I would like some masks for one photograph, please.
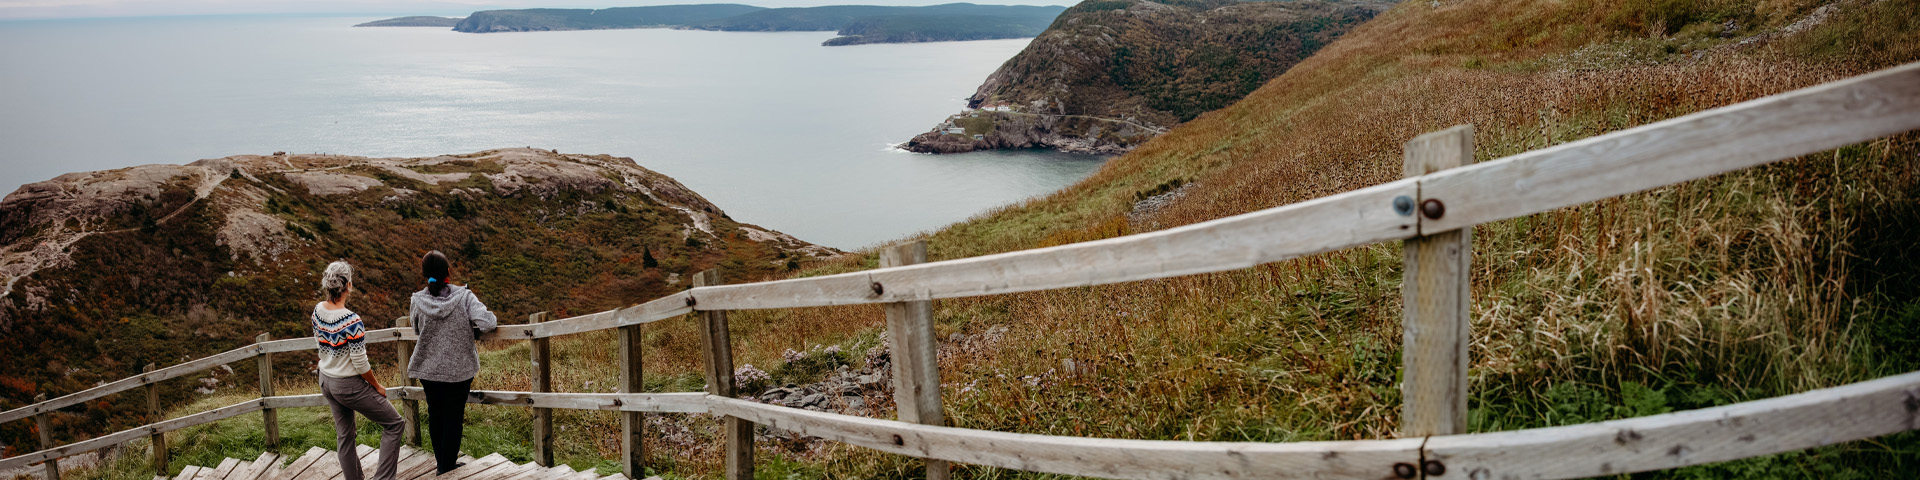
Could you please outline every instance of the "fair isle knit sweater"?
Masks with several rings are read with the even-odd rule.
[[[314,331],[318,344],[318,366],[321,373],[334,378],[345,378],[358,376],[372,370],[366,353],[364,339],[365,329],[359,315],[349,310],[330,310],[322,303],[316,305],[311,316]]]

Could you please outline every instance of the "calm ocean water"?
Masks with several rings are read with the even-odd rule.
[[[467,35],[437,28],[351,28],[368,18],[260,17],[191,17],[57,21],[0,22],[0,187],[6,192],[62,173],[280,151],[378,156],[426,156],[519,146],[631,157],[643,166],[674,177],[726,209],[735,219],[784,231],[806,240],[843,249],[870,245],[965,219],[988,208],[1056,190],[1090,175],[1105,159],[1048,152],[997,152],[935,157],[889,149],[957,111],[985,76],[1024,47],[1028,39],[821,48],[831,32],[745,33],[655,29]]]

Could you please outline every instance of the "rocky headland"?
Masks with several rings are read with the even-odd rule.
[[[1092,0],[1071,7],[1021,52],[990,75],[969,99],[969,111],[953,116],[901,146],[920,153],[954,153],[997,148],[1047,148],[1090,153],[1123,153],[1178,124],[1237,101],[1352,28],[1392,6],[1390,1],[1350,0],[1281,2],[1114,0]]]
[[[624,158],[516,148],[422,158],[376,158],[329,155],[240,155],[177,165],[152,165],[64,175],[24,186],[0,201],[0,351],[6,351],[8,367],[0,375],[0,402],[18,406],[33,394],[6,385],[36,385],[35,391],[69,392],[137,373],[145,363],[171,364],[245,344],[262,331],[283,339],[308,334],[305,314],[317,300],[315,276],[330,260],[347,259],[357,270],[354,308],[379,329],[405,314],[409,292],[420,289],[418,258],[427,250],[442,250],[455,261],[454,283],[472,286],[504,321],[542,310],[566,317],[642,302],[684,289],[690,273],[718,267],[741,279],[781,273],[841,252],[737,220],[683,184]],[[138,412],[102,409],[103,421]],[[311,368],[311,360],[288,369]]]

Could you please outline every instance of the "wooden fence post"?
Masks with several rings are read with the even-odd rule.
[[[702,336],[706,346],[706,373],[708,381],[708,394],[730,398],[735,395],[735,382],[726,312],[717,310],[697,311],[702,321]],[[725,416],[722,429],[727,438],[724,454],[727,480],[751,480],[753,476],[753,423],[737,417]],[[696,287],[721,285],[723,281],[718,268],[701,272],[694,276],[692,284]]]
[[[274,396],[271,352],[262,352],[258,358],[259,386],[262,399]],[[272,408],[263,408],[262,412],[265,431],[265,447],[270,450],[275,449],[279,446],[279,431],[277,419],[277,412]],[[268,333],[262,333],[255,337],[256,343],[266,343],[270,338]]]
[[[406,399],[402,401],[402,415],[407,423],[407,427],[403,434],[405,443],[416,447],[421,446],[421,428],[418,415],[419,407],[418,400]],[[395,341],[397,349],[398,377],[394,385],[410,386],[415,387],[419,386],[417,381],[409,376],[408,371],[414,342],[405,340]],[[410,315],[396,318],[395,323],[397,327],[407,328],[412,326]]]
[[[552,447],[553,438],[551,409],[535,407],[533,411],[534,444],[533,461],[544,468],[554,466]],[[537,393],[551,392],[551,376],[549,339],[543,337],[531,340],[532,384],[531,391]],[[548,312],[540,312],[529,315],[529,324],[537,324],[547,321],[549,317]]]
[[[895,396],[899,421],[929,425],[945,426],[941,401],[940,376],[938,369],[937,344],[933,327],[930,301],[908,301],[883,304],[887,320],[895,388]],[[926,242],[921,240],[890,246],[881,251],[880,263],[883,268],[925,263],[927,259]],[[950,472],[948,461],[927,458],[925,462],[927,480],[945,480]]]
[[[641,324],[620,327],[617,340],[621,365],[620,393],[639,393],[644,391],[642,372],[642,360],[644,333]],[[622,436],[621,463],[623,474],[630,479],[644,478],[644,460],[645,456],[642,435],[644,418],[642,412],[629,412],[622,412]]]
[[[47,450],[55,447],[51,437],[49,412],[44,412],[34,416],[38,433],[40,450]],[[43,463],[47,480],[59,480],[59,468],[57,459],[50,459]],[[41,403],[46,401],[47,395],[43,393],[34,397],[34,403]]]
[[[1403,345],[1403,414],[1400,427],[1402,436],[1422,436],[1466,433],[1468,349],[1470,342],[1470,267],[1472,259],[1471,227],[1435,232],[1422,229],[1416,238],[1406,240],[1403,247],[1405,262],[1402,287],[1404,304]],[[1461,125],[1415,137],[1405,145],[1405,176],[1415,177],[1472,163],[1473,159],[1473,126]],[[1395,205],[1405,215],[1415,215],[1424,223],[1444,217],[1447,199],[1419,198]]]
[[[167,447],[164,433],[156,432],[151,435],[150,439],[152,454],[152,466],[158,476],[166,476],[168,472],[168,460]],[[165,420],[160,407],[158,381],[147,384],[148,416],[145,423],[153,424]],[[156,364],[150,363],[143,368],[143,373],[151,373],[157,368]]]

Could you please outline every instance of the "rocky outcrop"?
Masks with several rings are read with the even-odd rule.
[[[0,351],[8,352],[6,378],[50,391],[78,391],[100,382],[137,374],[144,363],[171,364],[245,344],[264,330],[281,339],[309,334],[304,316],[317,299],[315,276],[328,262],[345,259],[357,269],[353,308],[381,329],[406,312],[407,297],[425,282],[418,274],[421,253],[439,249],[454,260],[454,283],[472,285],[503,319],[546,310],[563,317],[632,305],[685,289],[678,277],[718,267],[739,278],[759,278],[783,273],[842,252],[730,218],[727,212],[672,178],[642,167],[627,158],[517,148],[420,158],[376,158],[330,155],[240,155],[177,165],[152,165],[68,174],[24,186],[0,201]],[[32,394],[0,386],[0,401],[26,401]]]
[[[385,195],[406,196],[409,184],[448,186],[483,177],[489,188],[472,191],[484,195],[552,197],[566,193],[622,192],[641,195],[686,216],[685,230],[710,236],[729,234],[767,243],[799,255],[834,256],[840,252],[805,242],[785,234],[741,224],[733,233],[716,231],[710,217],[726,215],[716,206],[670,178],[640,167],[630,159],[588,155],[567,155],[531,149],[505,149],[466,155],[419,158],[377,158],[312,155],[238,156],[204,160],[185,165],[150,165],[103,171],[72,173],[24,186],[0,202],[0,297],[7,295],[18,280],[44,268],[70,265],[70,246],[90,236],[132,231],[148,218],[157,226],[202,201],[213,201],[224,223],[216,233],[218,245],[229,248],[231,258],[266,261],[278,258],[300,239],[286,228],[286,220],[264,211],[272,191],[285,189],[260,178],[266,175],[311,196],[322,197],[348,196],[379,189]],[[136,222],[125,218],[131,213],[144,219]]]
[[[1089,0],[1067,10],[1019,54],[991,74],[969,99],[969,108],[987,111],[961,114],[902,146],[923,153],[950,153],[999,148],[1043,148],[1120,154],[1175,125],[1237,101],[1349,30],[1389,7],[1394,2],[1382,0],[1319,0],[1280,2],[1116,0]],[[992,118],[991,128],[966,125],[961,117]]]
[[[1112,119],[1080,115],[1033,114],[1012,112],[976,110],[953,116],[932,131],[918,135],[900,147],[913,152],[945,154],[994,149],[1026,149],[1049,148],[1067,152],[1114,155],[1123,153],[1161,133],[1164,129],[1125,119]]]

